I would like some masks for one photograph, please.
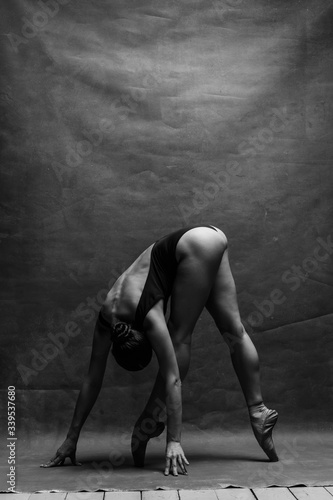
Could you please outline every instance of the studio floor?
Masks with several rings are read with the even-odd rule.
[[[236,433],[227,433],[220,430],[197,430],[192,432],[184,427],[182,443],[189,462],[188,475],[168,476],[163,475],[165,438],[161,436],[150,442],[147,451],[145,468],[133,467],[126,434],[84,434],[78,443],[77,458],[83,465],[75,467],[67,460],[65,466],[53,468],[40,468],[40,464],[47,462],[62,442],[57,436],[41,436],[31,440],[18,439],[15,492],[28,494],[51,492],[53,500],[71,499],[70,493],[83,492],[98,492],[97,496],[82,496],[82,499],[109,500],[115,498],[131,500],[141,498],[145,500],[174,499],[247,498],[296,498],[304,498],[329,499],[333,493],[333,434],[329,429],[292,432],[281,427],[275,431],[275,441],[280,461],[275,463],[269,462],[250,432]],[[7,493],[6,475],[8,471],[7,461],[3,455],[1,462],[1,477],[0,492]],[[196,496],[189,496],[189,491],[197,491]],[[264,487],[266,496],[258,495]],[[120,496],[119,491],[133,493]],[[315,491],[316,497],[308,496]],[[35,496],[24,496],[32,500]],[[104,498],[102,492],[109,492]]]

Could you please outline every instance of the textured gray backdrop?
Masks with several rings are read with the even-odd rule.
[[[232,268],[238,288],[241,314],[260,354],[265,402],[281,411],[281,424],[306,425],[333,421],[332,304],[332,8],[329,1],[199,0],[160,1],[4,0],[0,4],[1,32],[1,134],[2,142],[1,221],[1,323],[2,389],[15,384],[18,396],[18,424],[22,437],[47,432],[66,433],[78,390],[89,361],[94,322],[108,287],[144,248],[164,234],[190,223],[217,224],[229,237]],[[207,313],[202,315],[195,332],[191,370],[184,386],[184,421],[203,428],[242,426],[246,418],[243,398],[231,367],[227,346],[222,342]],[[156,361],[142,373],[130,375],[109,360],[102,393],[84,428],[99,431],[122,425],[129,429],[146,400],[156,371]]]

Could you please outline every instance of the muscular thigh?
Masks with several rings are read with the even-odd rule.
[[[171,296],[170,311],[170,316],[168,325],[171,336],[174,342],[190,342],[190,337],[196,323],[206,303],[216,278],[216,274],[219,268],[224,250],[226,245],[224,239],[216,232],[208,228],[199,228],[207,230],[204,235],[197,230],[195,235],[192,235],[192,239],[188,239],[177,254],[179,259],[176,276]]]
[[[212,286],[207,300],[206,307],[214,320],[221,333],[226,332],[230,332],[237,335],[243,335],[243,330],[238,305],[235,284],[229,264],[228,249],[226,249],[223,256],[214,282]]]

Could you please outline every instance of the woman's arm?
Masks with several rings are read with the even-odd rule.
[[[167,436],[166,459],[165,474],[168,475],[171,468],[173,474],[177,476],[177,463],[184,474],[186,472],[185,464],[189,464],[180,445],[181,437],[182,415],[182,405],[181,382],[177,360],[174,348],[172,342],[163,314],[157,309],[153,309],[147,314],[145,331],[159,362],[160,372],[165,384],[165,398],[167,413]]]
[[[110,334],[110,330],[97,321],[94,334],[91,358],[88,372],[84,378],[80,392],[77,401],[72,421],[65,441],[57,451],[54,457],[42,467],[50,467],[63,464],[67,456],[70,458],[73,464],[77,465],[75,457],[77,443],[81,429],[95,402],[100,391],[105,371],[108,356],[111,344]]]
[[[90,363],[88,372],[85,377],[79,394],[70,428],[66,437],[69,437],[78,440],[81,429],[95,402],[100,391],[105,371],[108,356],[111,344],[110,330],[97,321],[95,329]]]

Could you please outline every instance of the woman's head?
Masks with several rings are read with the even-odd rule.
[[[128,323],[118,322],[112,326],[111,333],[111,339],[113,343],[111,351],[118,364],[124,368],[131,371],[137,371],[146,367],[152,359],[152,349],[150,344],[142,332],[139,331],[132,328]]]

